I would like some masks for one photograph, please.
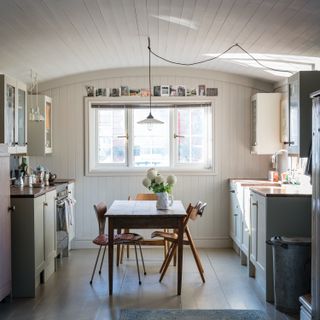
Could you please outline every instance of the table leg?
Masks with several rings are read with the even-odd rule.
[[[114,231],[112,218],[109,217],[108,220],[108,263],[109,289],[109,295],[112,295],[113,291],[113,249]]]
[[[183,258],[183,236],[184,232],[183,227],[183,219],[179,219],[178,224],[178,263],[177,274],[178,278],[177,287],[177,294],[180,295],[181,295],[182,280],[182,276]]]

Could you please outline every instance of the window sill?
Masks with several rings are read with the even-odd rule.
[[[90,172],[86,172],[85,176],[90,177],[116,177],[114,176],[122,177],[124,176],[129,177],[138,176],[142,176],[146,175],[146,171],[150,168],[136,169],[126,169],[118,170],[120,169],[108,170],[109,171],[103,170],[91,170]],[[173,174],[177,176],[214,176],[218,174],[212,169],[187,170],[185,169],[171,169],[155,168],[160,171],[162,175],[166,175]]]

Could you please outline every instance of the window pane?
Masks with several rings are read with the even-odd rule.
[[[145,119],[149,111],[148,109],[137,109],[133,111],[133,167],[166,167],[170,165],[170,153],[169,134],[170,114],[169,109],[162,109],[152,110],[152,114],[155,118],[164,122],[165,124],[153,125],[151,130],[147,125],[136,123],[139,121]]]
[[[121,164],[126,163],[126,140],[125,111],[122,109],[97,109],[97,143],[98,163]]]
[[[204,108],[198,108],[185,108],[177,109],[177,118],[176,128],[178,137],[176,139],[178,153],[178,157],[177,161],[181,164],[202,164],[206,163],[206,157],[208,145],[206,113]]]

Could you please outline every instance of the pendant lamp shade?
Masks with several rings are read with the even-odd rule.
[[[137,122],[139,124],[144,124],[148,125],[148,128],[151,129],[153,124],[154,125],[158,124],[162,124],[165,123],[160,120],[154,118],[151,111],[151,103],[152,105],[151,96],[151,56],[150,39],[148,36],[148,42],[149,60],[148,72],[149,86],[149,110],[150,108],[149,114],[146,118]]]

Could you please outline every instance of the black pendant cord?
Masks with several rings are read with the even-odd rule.
[[[237,47],[245,53],[253,60],[258,64],[264,68],[268,69],[272,71],[280,72],[284,72],[293,74],[295,73],[289,70],[279,69],[269,67],[263,64],[251,54],[240,45],[237,43],[234,44],[227,49],[221,53],[211,58],[206,59],[198,61],[191,63],[184,63],[171,60],[163,57],[153,51],[152,50],[150,44],[150,37],[148,37],[149,62],[149,85],[151,88],[150,69],[150,64],[151,59],[150,55],[151,53],[156,57],[168,63],[177,65],[186,66],[191,66],[200,64],[208,62],[215,60],[219,58],[234,48]]]

